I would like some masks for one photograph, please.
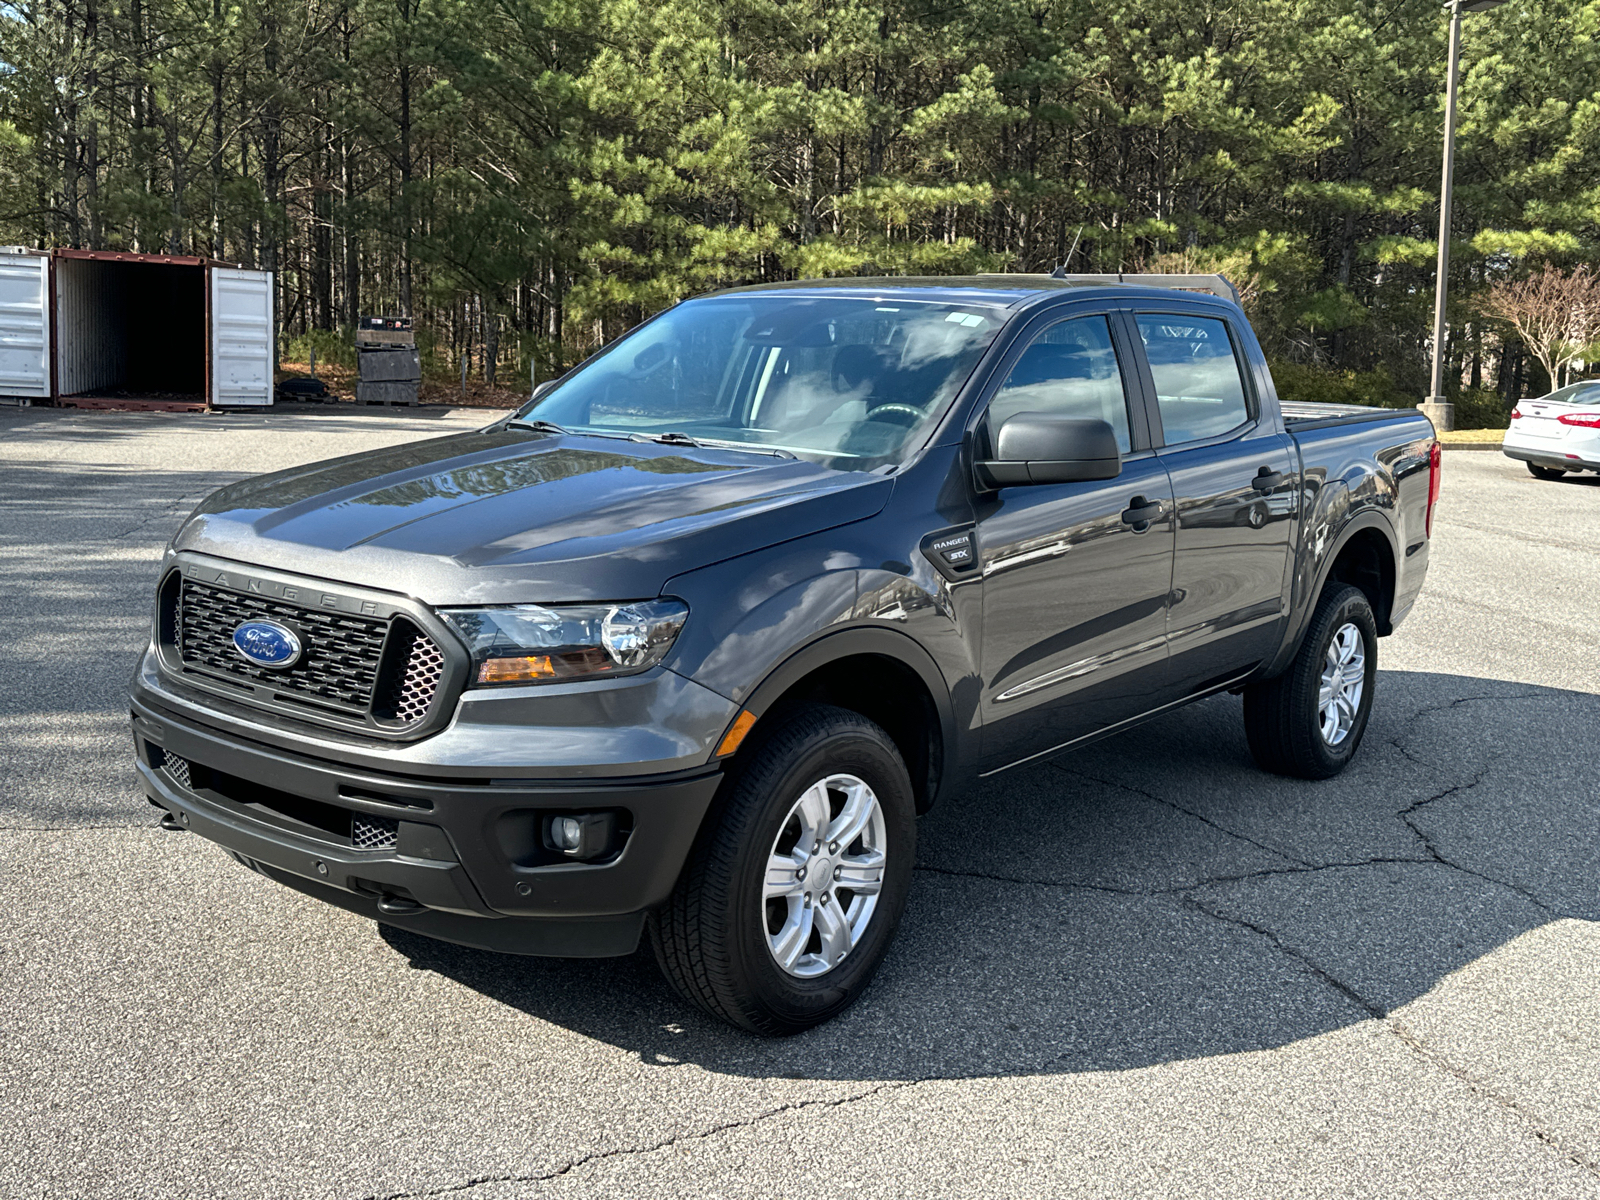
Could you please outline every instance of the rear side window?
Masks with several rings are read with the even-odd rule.
[[[1126,396],[1107,320],[1103,315],[1066,320],[1044,330],[1030,342],[989,404],[989,430],[992,438],[1006,419],[1023,412],[1047,413],[1072,418],[1105,420],[1111,424],[1122,452],[1126,455],[1131,447]]]
[[[1140,314],[1136,317],[1156,390],[1165,443],[1169,446],[1222,435],[1250,420],[1240,365],[1223,320],[1162,314]]]

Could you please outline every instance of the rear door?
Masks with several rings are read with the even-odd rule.
[[[48,285],[48,256],[34,254],[0,253],[0,396],[42,400],[50,397]]]
[[[1122,474],[1113,480],[1006,487],[980,498],[976,506],[978,548],[983,580],[982,693],[985,769],[998,769],[1140,714],[1154,705],[1166,682],[1166,611],[1173,557],[1172,496],[1165,469],[1151,449],[1137,387],[1133,348],[1120,313],[1098,312],[1041,320],[1009,352],[977,436],[991,441],[1003,420],[1022,411],[1109,420],[1123,452]]]
[[[273,403],[275,362],[272,272],[212,268],[211,273],[210,315],[211,325],[210,395],[213,406],[264,406]]]
[[[1176,504],[1175,559],[1168,624],[1170,697],[1177,700],[1239,676],[1274,654],[1281,636],[1290,553],[1298,528],[1298,462],[1292,438],[1263,416],[1236,319],[1219,308],[1192,308],[1176,303],[1169,310],[1141,309],[1133,314],[1153,402],[1149,416],[1159,458],[1171,478]]]

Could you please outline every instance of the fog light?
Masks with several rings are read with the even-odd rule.
[[[546,842],[548,846],[566,856],[582,860],[591,860],[605,857],[612,853],[615,840],[617,821],[615,812],[551,816],[546,824]]]
[[[552,839],[556,848],[566,852],[575,852],[580,849],[582,842],[583,825],[581,819],[576,817],[558,817],[552,819]]]

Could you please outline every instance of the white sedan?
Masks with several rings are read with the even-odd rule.
[[[1600,379],[1571,384],[1540,398],[1520,400],[1511,415],[1511,424],[1503,442],[1503,452],[1508,456],[1526,463],[1531,474],[1542,480],[1557,480],[1568,472],[1600,471]]]

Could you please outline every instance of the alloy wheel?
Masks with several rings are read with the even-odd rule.
[[[871,787],[857,776],[836,773],[813,783],[802,792],[783,822],[770,853],[763,888],[762,918],[768,945],[775,961],[789,975],[813,979],[837,967],[864,936],[879,901],[886,862],[886,824],[882,807]]]
[[[1366,654],[1361,632],[1355,624],[1346,622],[1335,632],[1326,652],[1320,682],[1318,711],[1321,735],[1330,747],[1339,745],[1349,736],[1359,713],[1365,685]]]

